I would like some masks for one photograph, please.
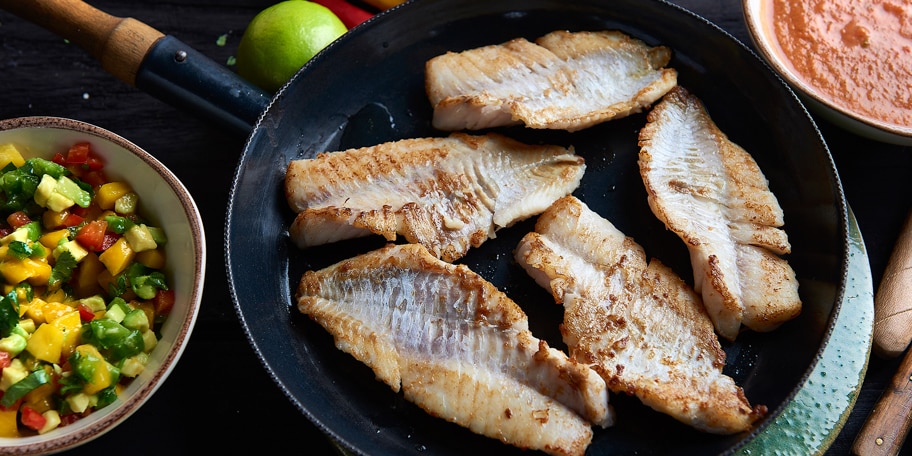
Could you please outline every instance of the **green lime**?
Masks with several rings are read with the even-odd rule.
[[[245,31],[238,46],[236,58],[236,67],[239,75],[263,89],[274,92],[287,82],[302,66],[321,50],[340,36],[347,32],[347,28],[331,10],[317,3],[305,0],[285,0],[263,10],[252,19]]]

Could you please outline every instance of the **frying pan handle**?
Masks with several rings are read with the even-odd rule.
[[[912,339],[912,212],[907,217],[889,260],[875,298],[875,317],[873,335],[873,350],[882,357],[895,358],[904,352]]]
[[[0,0],[0,7],[49,30],[81,46],[101,63],[102,68],[119,79],[175,106],[212,120],[246,135],[252,131],[253,126],[271,99],[271,95],[242,79],[234,73],[175,39],[135,19],[112,16],[78,0]]]
[[[904,357],[896,373],[856,437],[853,447],[853,454],[859,456],[877,456],[896,455],[902,447],[912,422],[912,350]]]

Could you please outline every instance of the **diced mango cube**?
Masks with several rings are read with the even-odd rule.
[[[49,232],[44,234],[39,238],[39,242],[47,248],[51,250],[55,249],[58,245],[62,239],[67,239],[69,232],[66,228],[58,230]]]
[[[136,254],[125,238],[121,237],[114,244],[99,255],[99,259],[110,273],[115,276],[124,270],[133,260]]]
[[[71,354],[80,340],[80,332],[82,324],[79,312],[73,309],[72,311],[50,322],[50,324],[60,329],[63,334],[63,339],[61,351],[64,356]]]
[[[56,326],[49,324],[45,324],[38,327],[29,339],[25,349],[37,359],[51,363],[56,363],[60,362],[63,344],[64,336],[63,332]]]
[[[94,346],[87,344],[76,346],[76,350],[81,356],[86,358],[85,362],[90,362],[94,364],[94,368],[91,370],[92,376],[87,382],[83,389],[83,392],[90,395],[94,394],[112,385],[114,381],[114,367],[108,363],[100,353]]]
[[[17,417],[18,410],[14,407],[9,410],[0,410],[0,437],[8,437],[12,438],[20,435],[18,430]]]
[[[166,258],[164,250],[160,248],[142,251],[137,253],[135,260],[147,267],[153,269],[161,269],[165,266]]]
[[[51,267],[46,261],[30,258],[26,258],[21,260],[7,260],[0,263],[0,274],[8,283],[17,284],[27,280],[33,285],[46,285],[51,273]]]
[[[16,145],[11,143],[7,143],[5,144],[0,144],[0,169],[4,168],[11,163],[18,168],[24,165],[25,163],[22,153]]]
[[[98,255],[93,252],[88,252],[74,272],[74,292],[76,296],[91,296],[100,293],[102,290],[98,283],[98,277],[101,272],[105,270],[104,264],[99,260]]]
[[[128,183],[124,182],[109,182],[99,187],[98,191],[96,193],[96,202],[101,209],[113,209],[116,201],[125,194],[132,192],[132,189]]]
[[[46,322],[51,323],[64,315],[77,311],[74,307],[65,303],[54,301],[47,301],[42,306],[42,314]]]

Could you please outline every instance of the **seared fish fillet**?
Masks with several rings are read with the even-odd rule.
[[[569,149],[550,145],[527,145],[498,134],[479,136],[454,133],[450,137],[409,139],[358,149],[318,154],[315,159],[295,160],[288,165],[285,183],[286,197],[291,208],[299,213],[289,229],[291,239],[301,248],[372,234],[381,234],[391,241],[399,234],[409,242],[422,244],[436,256],[447,261],[454,261],[495,235],[495,231],[543,211],[555,200],[577,189],[585,169],[584,160]]]
[[[525,236],[515,251],[515,258],[524,269],[565,308],[561,331],[572,359],[592,366],[605,380],[610,390],[634,395],[648,406],[703,431],[720,434],[731,434],[747,430],[767,410],[762,406],[752,408],[740,387],[722,372],[726,357],[698,295],[678,276],[658,260],[647,261],[643,248],[573,196],[560,199],[540,216],[534,231]]]
[[[779,255],[792,251],[786,232],[780,228],[785,224],[783,212],[764,175],[749,153],[729,140],[711,119],[701,101],[680,86],[669,93],[648,115],[647,124],[640,132],[639,169],[648,194],[648,201],[653,213],[685,242],[690,253],[694,276],[694,287],[701,295],[718,333],[726,339],[734,340],[743,325],[755,331],[770,331],[800,314],[801,306],[796,276],[788,262]]]
[[[609,427],[614,419],[604,381],[589,367],[572,361],[564,353],[535,338],[529,330],[527,318],[521,308],[498,289],[465,266],[442,262],[418,244],[391,245],[341,262],[319,271],[308,271],[302,276],[296,296],[298,309],[319,323],[333,336],[337,347],[372,368],[377,378],[432,415],[460,425],[478,433],[521,448],[535,449],[558,455],[582,455],[592,438],[591,423]]]
[[[521,37],[504,43],[436,56],[426,63],[426,91],[433,108],[433,127],[444,130],[480,129],[518,124],[537,129],[559,129],[574,131],[640,111],[658,99],[678,82],[676,70],[665,67],[671,59],[671,50],[663,46],[651,47],[639,40],[617,31],[575,32],[555,31],[537,39],[534,44]]]

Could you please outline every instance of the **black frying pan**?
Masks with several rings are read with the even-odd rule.
[[[847,209],[833,161],[816,127],[794,95],[753,53],[719,28],[678,7],[659,0],[576,1],[544,0],[417,0],[387,12],[350,31],[307,64],[271,101],[255,122],[238,165],[230,197],[225,248],[229,280],[238,315],[265,368],[296,407],[349,451],[366,454],[470,454],[480,452],[525,453],[428,415],[379,382],[368,368],[336,349],[328,333],[295,310],[291,296],[302,273],[381,246],[382,239],[367,238],[301,251],[290,244],[286,230],[293,216],[284,202],[282,183],[287,162],[323,151],[370,145],[402,138],[445,135],[430,126],[431,108],[424,93],[423,62],[436,55],[504,41],[520,36],[532,39],[557,29],[582,30],[618,29],[652,44],[664,44],[674,49],[672,64],[679,72],[679,82],[703,100],[718,126],[755,157],[783,207],[793,251],[789,259],[799,278],[804,309],[800,317],[769,334],[744,333],[736,342],[723,344],[729,359],[725,372],[742,385],[750,402],[768,406],[771,414],[750,433],[722,437],[701,433],[648,409],[631,397],[611,396],[619,417],[617,426],[596,432],[589,454],[697,454],[732,453],[764,429],[803,384],[827,340],[845,290],[848,259]],[[689,281],[692,273],[684,244],[651,215],[636,165],[637,133],[646,120],[643,113],[575,133],[531,131],[516,127],[497,130],[523,141],[573,145],[589,166],[576,195]],[[563,310],[512,261],[512,250],[534,219],[510,227],[460,260],[505,291],[528,313],[532,332],[563,349],[558,329]],[[227,103],[230,113],[218,118],[243,129],[258,105],[266,106],[261,93],[228,76],[233,95],[246,100]]]

